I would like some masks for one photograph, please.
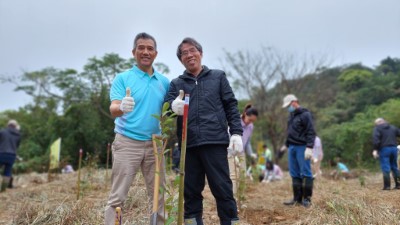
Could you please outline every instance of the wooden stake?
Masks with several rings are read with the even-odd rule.
[[[81,148],[79,151],[79,160],[78,173],[77,188],[77,200],[79,200],[80,192],[80,183],[81,167],[81,163],[82,159],[83,151]]]
[[[182,225],[184,220],[183,218],[184,216],[184,180],[185,172],[184,174],[185,168],[186,149],[187,133],[188,109],[189,109],[189,94],[185,94],[185,101],[183,117],[182,134],[181,152],[180,165],[180,180],[179,189],[178,210],[178,225]]]
[[[107,189],[108,181],[108,169],[109,161],[110,147],[110,143],[108,143],[107,148],[107,157],[106,166],[105,181],[105,189]]]

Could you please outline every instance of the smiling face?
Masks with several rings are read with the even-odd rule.
[[[154,41],[150,39],[138,39],[136,43],[136,48],[132,50],[132,53],[134,57],[137,62],[137,66],[143,71],[147,72],[152,69],[152,66],[153,62],[157,55],[157,51],[156,50]]]
[[[202,56],[202,54],[194,45],[186,43],[183,43],[180,49],[181,51],[181,57],[180,59],[182,63],[188,72],[196,76],[201,72],[202,68],[201,62]]]

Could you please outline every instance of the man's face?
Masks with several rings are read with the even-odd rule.
[[[199,72],[201,71],[202,67],[201,65],[202,53],[197,50],[195,46],[190,44],[184,43],[181,48],[181,61],[185,68],[190,72],[194,74],[194,73]]]
[[[157,55],[157,52],[155,48],[155,43],[150,39],[138,39],[136,43],[136,49],[132,50],[133,55],[137,62],[138,67],[141,68],[148,68],[152,66],[153,62]]]

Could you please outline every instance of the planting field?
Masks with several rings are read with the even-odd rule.
[[[240,213],[241,224],[250,224],[254,225],[265,224],[400,224],[400,190],[382,191],[382,174],[365,174],[362,179],[334,180],[324,177],[319,178],[315,182],[313,205],[309,209],[299,206],[288,207],[283,205],[282,202],[292,197],[290,178],[286,172],[283,181],[271,183],[257,183],[247,182],[246,198],[242,203],[242,209]],[[103,212],[109,190],[104,178],[105,170],[89,171],[83,170],[80,200],[77,200],[76,186],[77,182],[77,173],[59,175],[52,182],[47,182],[47,174],[40,174],[18,175],[15,183],[16,187],[0,194],[0,224],[82,224],[95,225],[103,223]],[[142,177],[138,175],[129,193],[129,197],[123,208],[124,212],[123,224],[149,224],[149,220],[147,196]],[[207,186],[204,192],[204,218],[205,224],[219,224],[214,200]],[[175,175],[170,174],[170,180]]]

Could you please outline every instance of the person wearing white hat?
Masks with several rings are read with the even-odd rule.
[[[311,199],[313,188],[313,178],[310,160],[312,157],[314,142],[316,136],[311,113],[306,109],[301,107],[296,96],[292,94],[290,94],[284,97],[282,108],[287,108],[289,115],[287,133],[286,145],[288,149],[288,153],[289,171],[292,178],[293,199],[283,203],[286,205],[296,205],[300,204],[306,207],[311,206]]]
[[[2,181],[0,189],[0,193],[1,192],[5,191],[7,186],[9,186],[12,175],[12,168],[14,163],[17,156],[17,150],[20,144],[21,137],[20,135],[18,122],[15,120],[10,120],[7,125],[7,128],[0,130],[0,167],[4,166],[5,168],[2,177]]]

